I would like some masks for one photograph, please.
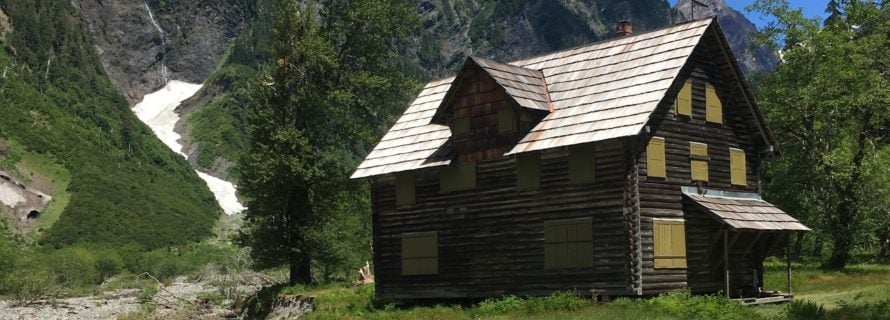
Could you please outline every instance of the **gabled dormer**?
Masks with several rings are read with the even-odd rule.
[[[502,157],[543,118],[553,110],[543,73],[539,70],[529,69],[478,58],[470,57],[465,62],[432,119],[431,124],[447,125],[451,131],[451,144],[459,162],[470,162],[494,159]]]

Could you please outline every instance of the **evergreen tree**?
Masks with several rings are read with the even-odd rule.
[[[417,24],[412,4],[405,0],[329,0],[304,5],[292,0],[276,0],[273,6],[272,55],[275,66],[254,87],[255,105],[251,106],[248,128],[251,146],[249,152],[240,162],[241,192],[247,199],[245,227],[239,235],[239,242],[252,248],[252,254],[259,267],[290,266],[290,283],[311,283],[313,262],[330,262],[332,256],[344,251],[337,246],[354,229],[344,230],[341,217],[361,215],[368,218],[366,187],[347,179],[354,166],[357,150],[363,150],[390,118],[395,108],[406,105],[406,99],[417,85],[397,71],[395,64],[395,42],[411,33]],[[368,242],[363,241],[364,251]]]
[[[825,12],[830,15],[825,19],[823,24],[826,26],[832,25],[838,22],[842,15],[841,8],[841,1],[835,0],[830,0],[827,5]]]

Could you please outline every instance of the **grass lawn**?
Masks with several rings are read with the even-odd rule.
[[[354,288],[335,285],[322,286],[314,289],[286,288],[281,293],[315,296],[316,310],[308,315],[308,319],[541,319],[741,319],[748,320],[769,319],[890,319],[890,265],[862,264],[851,266],[844,270],[828,272],[820,270],[816,263],[794,264],[792,283],[797,300],[790,304],[745,307],[716,296],[691,296],[684,292],[676,292],[649,299],[619,299],[610,303],[597,303],[565,293],[560,293],[547,297],[536,298],[504,297],[471,305],[398,306],[373,299],[373,285]],[[768,289],[785,289],[784,264],[779,261],[767,261],[765,280]]]

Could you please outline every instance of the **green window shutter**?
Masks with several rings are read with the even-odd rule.
[[[570,147],[569,152],[569,179],[571,184],[589,184],[595,182],[596,172],[596,157],[593,145],[580,145]]]
[[[459,138],[468,136],[470,131],[470,127],[469,118],[465,117],[457,118],[452,120],[451,127],[452,137]]]
[[[440,192],[448,192],[472,189],[476,187],[476,167],[475,162],[468,162],[464,163],[453,163],[448,166],[443,168],[440,172]]]
[[[663,220],[657,219],[653,221],[653,233],[655,268],[687,268],[686,257],[685,223],[683,221],[671,220]]]
[[[652,137],[647,147],[647,176],[652,177],[657,177],[666,178],[665,149],[665,139],[661,137]]]
[[[415,202],[415,178],[414,173],[410,172],[400,173],[396,174],[396,203],[398,206],[413,205]]]
[[[423,275],[438,274],[438,236],[436,232],[427,232],[425,233],[418,233],[402,234],[401,243],[402,275]]]
[[[516,131],[516,119],[515,114],[512,109],[509,108],[498,111],[498,129],[499,133],[511,133]]]
[[[675,113],[680,115],[691,116],[692,114],[692,80],[690,79],[685,82],[683,86],[678,93],[677,97],[675,101]]]
[[[714,123],[723,123],[722,115],[723,113],[722,107],[722,103],[719,98],[713,85],[707,82],[706,87],[706,121]]]
[[[530,191],[539,189],[540,185],[540,154],[533,152],[531,153],[526,153],[518,154],[516,158],[517,176],[517,190],[522,191]]]
[[[708,149],[707,144],[692,142],[690,142],[690,163],[691,179],[694,181],[709,181],[708,154]]]
[[[550,269],[593,267],[593,245],[592,222],[591,218],[551,221],[545,222],[545,242],[544,246],[545,268]]]
[[[746,163],[746,156],[743,150],[734,148],[730,148],[730,160],[731,182],[732,185],[747,186]]]

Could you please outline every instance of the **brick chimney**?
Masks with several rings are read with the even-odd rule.
[[[616,26],[616,35],[621,36],[626,36],[633,35],[633,29],[631,21],[626,19],[618,22]]]

